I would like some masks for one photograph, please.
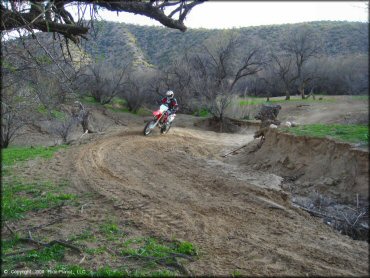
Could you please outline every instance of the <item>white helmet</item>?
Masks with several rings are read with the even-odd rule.
[[[166,92],[166,96],[172,98],[174,97],[174,95],[173,91],[170,90]]]

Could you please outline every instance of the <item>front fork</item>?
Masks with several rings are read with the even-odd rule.
[[[163,117],[165,113],[162,113],[161,117],[158,118],[155,123],[153,127],[153,129],[156,125],[157,127],[157,125]],[[155,120],[155,117],[154,118]]]

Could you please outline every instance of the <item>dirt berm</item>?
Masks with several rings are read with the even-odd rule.
[[[266,136],[266,140],[258,151],[250,153],[247,150],[244,155],[240,155],[234,158],[238,163],[253,165],[253,169],[263,170],[274,173],[280,176],[292,179],[297,184],[301,184],[300,193],[304,194],[314,190],[343,202],[354,202],[358,193],[360,200],[364,201],[368,199],[369,195],[368,182],[369,184],[369,152],[362,149],[357,149],[347,143],[337,142],[333,140],[324,138],[315,138],[303,136],[297,136],[282,132],[276,129],[270,129]]]

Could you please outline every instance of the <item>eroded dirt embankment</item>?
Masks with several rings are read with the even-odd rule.
[[[368,184],[369,155],[368,151],[353,148],[350,144],[337,142],[324,138],[314,138],[303,136],[297,136],[279,131],[275,129],[270,129],[260,150],[247,154],[248,158],[239,157],[238,160],[241,163],[253,164],[255,169],[262,169],[279,175],[294,180],[296,184],[301,184],[301,194],[308,190],[316,190],[323,194],[329,195],[333,198],[345,202],[350,202],[356,199],[356,193],[361,200],[367,200],[369,195]]]
[[[251,169],[267,172],[282,177],[281,188],[291,194],[292,204],[298,206],[316,216],[320,217],[324,223],[329,225],[344,234],[360,240],[368,240],[369,224],[369,204],[368,200],[369,194],[368,185],[369,154],[367,150],[353,148],[350,144],[337,142],[329,139],[298,136],[272,129],[266,135],[266,139],[261,148],[256,151],[256,141],[252,142],[242,153],[229,159],[230,163],[245,167],[246,171]]]

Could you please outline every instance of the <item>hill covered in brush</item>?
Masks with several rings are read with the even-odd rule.
[[[242,45],[257,41],[273,51],[278,51],[280,44],[284,41],[291,30],[297,27],[305,25],[312,28],[321,42],[321,54],[327,56],[361,54],[367,54],[369,50],[368,45],[368,24],[356,22],[339,22],[325,21],[294,24],[273,25],[227,29],[189,29],[184,33],[164,27],[141,26],[128,24],[104,21],[100,21],[95,24],[94,34],[91,38],[85,45],[85,50],[96,58],[104,58],[112,61],[113,64],[117,66],[132,61],[136,64],[146,66],[164,67],[186,50],[194,49],[208,39],[214,36],[218,37],[229,32],[233,32],[237,33],[242,41]]]

